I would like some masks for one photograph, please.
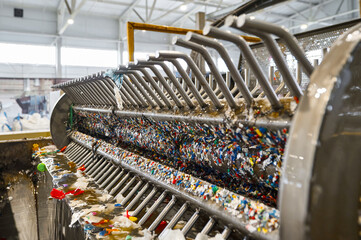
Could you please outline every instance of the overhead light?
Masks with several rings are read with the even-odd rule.
[[[186,11],[187,10],[187,6],[188,5],[184,4],[180,6],[180,10],[182,11]]]
[[[307,24],[304,24],[300,25],[300,27],[303,31],[304,30],[308,28],[308,25]]]
[[[147,31],[146,30],[142,30],[143,33]]]
[[[250,16],[250,19],[253,20],[255,19],[255,16]]]
[[[74,24],[74,20],[71,18],[67,20],[67,23],[71,25]]]

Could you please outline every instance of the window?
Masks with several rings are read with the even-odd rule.
[[[117,67],[117,50],[109,50],[87,49],[75,48],[63,47],[61,50],[61,59],[62,57],[61,63],[62,65],[75,66],[81,66],[102,67]]]
[[[18,44],[0,43],[0,63],[23,64],[38,64],[51,65],[55,65],[55,47],[53,46],[34,45]]]

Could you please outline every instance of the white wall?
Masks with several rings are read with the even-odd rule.
[[[127,56],[127,54],[121,54],[122,51],[127,51],[126,32],[126,27],[118,24],[126,24],[123,22],[119,23],[118,19],[102,16],[91,16],[80,14],[76,16],[75,23],[67,28],[63,35],[59,36],[57,33],[58,25],[58,15],[56,9],[46,9],[23,6],[19,6],[24,9],[24,18],[13,18],[13,7],[6,4],[0,4],[0,42],[4,43],[27,44],[54,46],[61,39],[61,46],[66,47],[93,49],[114,50],[118,51],[121,56]],[[24,78],[28,77],[53,78],[57,77],[68,78],[79,77],[104,70],[107,68],[90,67],[62,66],[61,76],[56,75],[56,65],[40,65],[20,64],[0,63],[0,77],[15,77]],[[162,33],[135,31],[135,51],[151,53],[157,50],[169,50],[170,35]],[[128,56],[122,61],[126,64]],[[119,58],[118,65],[122,62]],[[66,14],[64,19],[68,19]]]

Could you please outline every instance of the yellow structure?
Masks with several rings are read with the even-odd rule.
[[[185,35],[189,31],[197,33],[202,34],[202,30],[189,29],[183,28],[171,27],[169,26],[157,25],[142,23],[131,22],[127,22],[127,40],[128,44],[129,60],[130,62],[134,61],[134,30],[142,30],[160,32],[175,34],[181,34]],[[259,42],[260,40],[259,38],[246,36],[242,36],[246,41],[251,42]]]

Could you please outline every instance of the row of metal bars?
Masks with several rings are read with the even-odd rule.
[[[246,105],[251,106],[254,101],[254,97],[257,91],[261,91],[260,97],[266,97],[274,109],[282,108],[278,94],[285,86],[290,90],[287,96],[293,96],[298,99],[303,95],[299,82],[295,79],[300,79],[301,69],[309,78],[313,71],[313,67],[298,44],[296,39],[281,27],[269,23],[251,19],[243,15],[239,17],[231,16],[227,18],[226,25],[256,35],[262,39],[282,76],[283,81],[278,89],[274,90],[270,81],[273,76],[274,69],[270,69],[270,75],[266,76],[247,42],[239,35],[208,26],[202,31],[205,36],[195,33],[189,32],[184,39],[174,37],[173,44],[198,52],[202,55],[209,67],[211,74],[209,80],[205,77],[192,59],[185,53],[174,51],[158,51],[155,55],[151,55],[145,60],[138,60],[125,66],[121,66],[110,76],[103,72],[53,86],[61,89],[71,97],[74,103],[87,105],[108,106],[119,106],[118,94],[121,98],[124,105],[129,108],[136,108],[157,107],[170,109],[175,107],[182,108],[186,106],[192,109],[197,103],[202,107],[206,107],[210,104],[219,109],[224,107],[224,101],[233,109],[240,107],[236,101],[240,97],[244,99]],[[257,80],[256,88],[249,89],[246,82],[232,61],[230,56],[225,47],[215,39],[219,39],[233,43],[239,48]],[[299,64],[298,76],[294,77],[287,65],[286,60],[273,36],[279,37],[288,48],[290,52],[297,60]],[[229,70],[229,78],[234,82],[231,90],[231,80],[225,80],[216,67],[207,48],[215,49],[224,61]],[[195,77],[194,81],[182,67],[179,60],[184,60]],[[177,79],[165,62],[172,64],[180,75],[182,79]],[[119,78],[120,88],[116,87],[114,78]],[[165,72],[165,76],[156,68],[157,64]],[[245,73],[246,81],[249,75],[248,69]]]
[[[131,216],[135,217],[139,216],[143,209],[148,208],[137,224],[144,226],[150,217],[159,207],[165,200],[168,195],[167,191],[155,186],[150,183],[143,180],[134,174],[114,164],[107,158],[95,155],[92,151],[77,143],[71,142],[66,149],[64,153],[69,160],[74,162],[79,166],[84,166],[86,174],[93,179],[100,188],[105,190],[116,199],[119,194],[124,197],[120,204],[125,207],[125,210],[133,211]],[[171,195],[170,201],[161,211],[154,221],[150,225],[147,230],[153,232],[176,203],[177,199],[176,195]],[[167,229],[172,229],[180,220],[187,210],[191,210],[189,205],[186,201],[171,219],[160,235],[164,234]],[[200,215],[200,210],[197,208],[193,214],[181,230],[185,237],[196,222]],[[204,234],[208,234],[214,226],[216,222],[215,218],[210,217],[208,222],[203,228],[201,232]],[[225,227],[222,233],[222,238],[227,239],[231,233],[231,228]],[[154,197],[161,192],[159,196],[150,207],[148,206]],[[152,190],[147,192],[150,188]]]

